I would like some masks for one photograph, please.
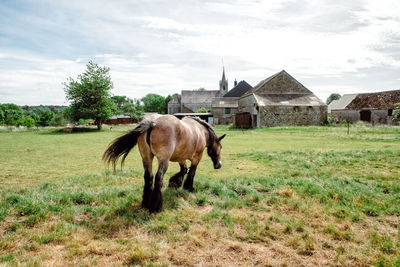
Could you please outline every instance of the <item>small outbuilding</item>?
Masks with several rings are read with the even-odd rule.
[[[213,115],[215,124],[228,124],[232,123],[233,114],[236,114],[238,111],[238,101],[242,95],[249,91],[253,87],[243,80],[237,83],[235,79],[234,87],[224,95],[221,97],[217,97],[212,99],[211,112]]]
[[[271,76],[262,81],[241,97],[238,101],[238,108],[239,112],[246,112],[250,113],[251,123],[252,127],[257,127],[289,125],[322,125],[327,119],[327,105],[309,90],[285,71],[284,70]]]
[[[137,121],[132,119],[129,115],[114,115],[109,119],[104,122],[106,124],[110,125],[127,124],[131,124],[137,122]]]
[[[396,109],[396,103],[400,103],[400,90],[394,90],[390,91],[386,91],[373,93],[347,94],[343,95],[340,99],[332,101],[329,105],[328,108],[331,118],[333,118],[338,122],[345,120],[348,122],[353,123],[359,121],[369,122],[375,124],[387,124],[391,125],[393,122],[393,110]]]

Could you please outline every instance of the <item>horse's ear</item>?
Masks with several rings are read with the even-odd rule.
[[[225,134],[224,134],[218,138],[218,141],[220,141],[227,135]]]

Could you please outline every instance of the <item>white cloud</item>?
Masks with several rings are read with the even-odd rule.
[[[86,63],[91,59],[110,68],[115,87],[114,94],[138,98],[148,93],[171,94],[181,90],[199,88],[216,89],[221,75],[221,61],[223,57],[231,86],[235,78],[248,81],[252,85],[282,69],[286,70],[322,98],[333,92],[372,90],[372,84],[379,90],[400,88],[396,74],[400,69],[400,1],[359,0],[346,2],[309,0],[235,1],[171,1],[167,3],[157,2],[59,1],[24,2],[27,13],[12,5],[1,8],[0,33],[4,36],[0,40],[0,102],[13,102],[21,104],[64,104],[65,100],[61,84],[70,76],[74,77],[84,69]],[[374,75],[381,72],[387,75]]]

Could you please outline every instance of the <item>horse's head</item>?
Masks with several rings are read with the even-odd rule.
[[[225,134],[223,135],[214,139],[212,144],[209,144],[207,151],[208,155],[210,156],[212,160],[214,165],[214,169],[218,169],[221,168],[222,164],[221,157],[221,148],[222,150],[221,140],[226,136]]]

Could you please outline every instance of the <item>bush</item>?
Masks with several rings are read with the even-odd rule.
[[[30,128],[34,126],[35,126],[35,120],[29,116],[25,116],[21,118],[16,121],[16,126],[24,126]]]
[[[203,107],[199,108],[196,112],[197,113],[206,113],[209,111]]]

